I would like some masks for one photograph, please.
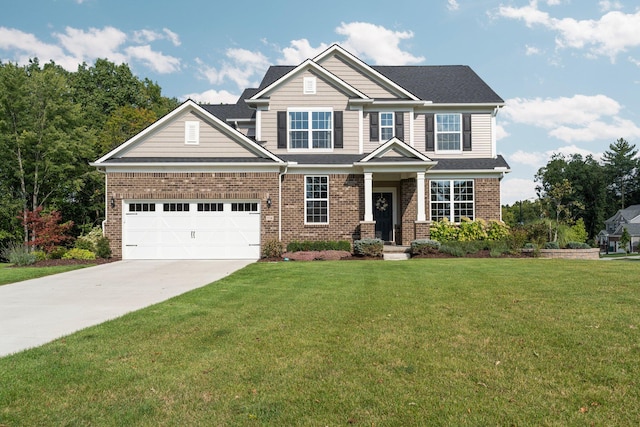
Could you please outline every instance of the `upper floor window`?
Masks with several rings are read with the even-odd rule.
[[[185,121],[185,144],[195,144],[193,145],[199,144],[199,121]]]
[[[436,147],[437,151],[461,151],[462,133],[461,118],[461,114],[435,114],[436,125],[435,127],[436,133]]]
[[[289,110],[288,114],[289,140],[289,149],[332,149],[333,132],[332,117],[333,113],[329,110]]]
[[[430,195],[431,217],[431,221],[439,221],[445,218],[452,222],[460,223],[462,216],[474,220],[474,180],[432,180],[430,186]]]
[[[386,141],[390,139],[394,136],[394,113],[388,112],[380,112],[380,141]]]

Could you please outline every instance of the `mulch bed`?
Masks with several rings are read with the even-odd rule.
[[[111,258],[106,259],[102,258],[100,258],[93,260],[85,260],[63,259],[52,259],[39,261],[26,267],[48,267],[55,266],[78,265],[84,265],[91,264],[89,265],[104,264],[116,261],[119,259]]]

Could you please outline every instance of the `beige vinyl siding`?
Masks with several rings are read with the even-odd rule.
[[[364,113],[363,135],[364,149],[364,153],[369,153],[377,149],[380,145],[387,141],[370,141],[370,116],[369,112]],[[404,142],[410,145],[411,135],[412,132],[409,118],[410,112],[403,112],[404,134]],[[388,110],[387,112],[393,112],[393,110]]]
[[[425,124],[425,114],[417,114],[414,121],[415,137],[415,148],[430,157],[443,158],[458,158],[463,157],[490,158],[492,154],[491,123],[491,114],[485,114],[480,113],[476,114],[471,114],[472,150],[455,153],[451,153],[430,151],[426,151]]]
[[[358,90],[371,98],[392,99],[398,98],[398,96],[348,64],[335,55],[322,59],[320,65]]]
[[[254,157],[256,156],[235,141],[191,112],[187,112],[154,132],[145,139],[126,151],[123,157]],[[185,144],[185,121],[200,121],[199,138],[199,144]]]
[[[349,96],[331,84],[316,76],[316,94],[303,94],[303,77],[315,76],[309,72],[305,72],[293,78],[280,86],[277,91],[270,94],[269,111],[261,111],[262,129],[261,140],[266,141],[265,148],[276,154],[287,154],[287,149],[277,149],[277,111],[285,111],[289,108],[314,108],[323,107],[330,108],[334,111],[343,111],[343,149],[333,149],[333,153],[344,154],[357,154],[359,150],[358,128],[358,111],[348,110]]]

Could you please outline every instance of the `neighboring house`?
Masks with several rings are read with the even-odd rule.
[[[615,215],[605,221],[605,229],[600,232],[597,237],[601,249],[608,252],[626,251],[630,247],[623,247],[619,242],[624,229],[630,233],[632,251],[636,252],[640,243],[640,205],[633,205],[623,209],[619,210]]]
[[[416,238],[428,238],[430,222],[445,219],[458,223],[461,218],[501,220],[500,180],[511,169],[496,151],[496,114],[505,102],[467,66],[370,66],[335,44],[316,57],[295,66],[270,66],[258,89],[247,89],[235,105],[199,105],[189,100],[157,122],[96,161],[93,165],[106,173],[107,212],[104,226],[115,256],[127,259],[234,258],[259,258],[261,245],[267,241],[349,240],[378,237],[390,243],[406,245]]]

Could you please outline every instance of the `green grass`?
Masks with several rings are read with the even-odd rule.
[[[90,265],[71,265],[61,266],[39,267],[15,267],[9,268],[12,264],[4,264],[0,263],[0,285],[4,285],[17,282],[60,273],[86,267]]]
[[[640,287],[635,264],[531,259],[425,259],[402,262],[362,261],[254,264],[222,280],[184,295],[26,352],[0,359],[0,425],[276,425],[365,425],[390,426],[457,425],[637,425],[640,415]]]

